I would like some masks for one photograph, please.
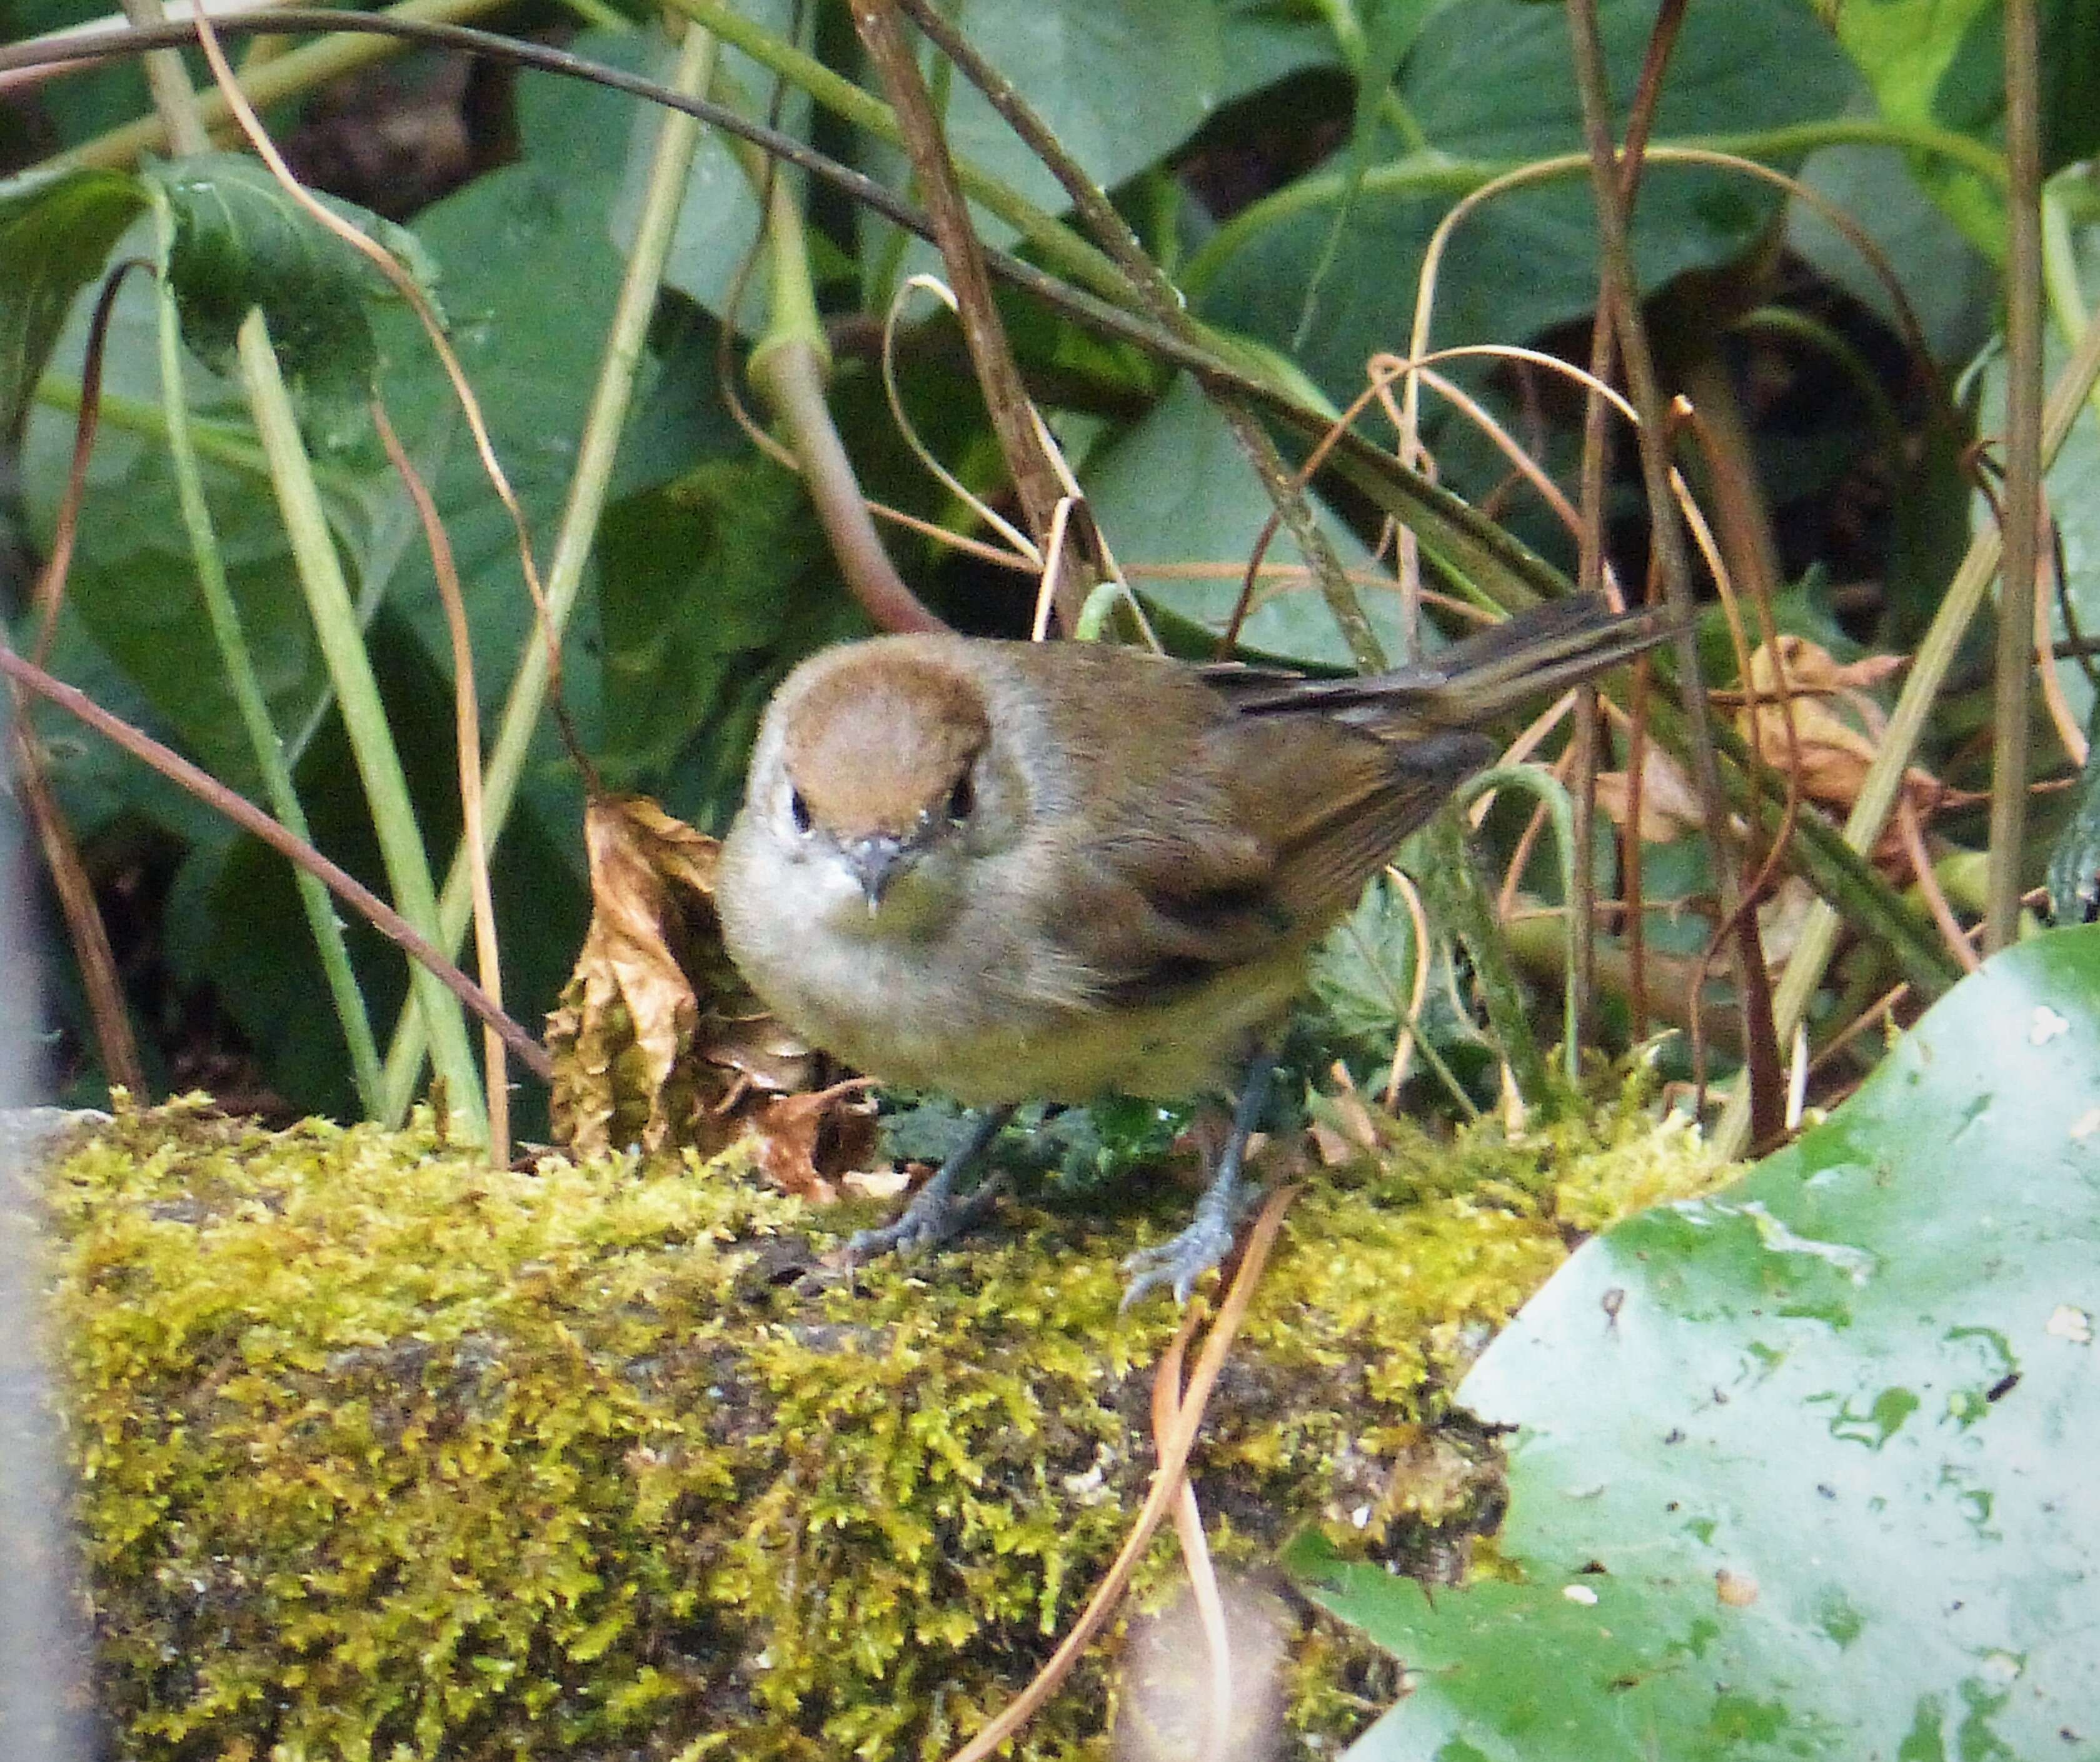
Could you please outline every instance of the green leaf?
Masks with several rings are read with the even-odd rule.
[[[1265,89],[1308,68],[1339,65],[1335,40],[1326,24],[1286,0],[1219,0],[1218,11],[1223,77],[1218,100],[1222,105]]]
[[[1350,915],[1335,927],[1315,951],[1311,968],[1311,988],[1335,1029],[1344,1036],[1378,1044],[1388,1051],[1408,1022],[1416,955],[1413,921],[1392,883],[1382,876],[1373,879]]]
[[[746,279],[739,309],[741,325],[747,333],[763,327],[770,267],[763,252],[752,255],[760,220],[757,196],[731,143],[719,130],[699,132],[664,270],[664,281],[720,318],[741,270]],[[623,253],[632,247],[664,112],[619,95],[576,89],[567,98],[569,108],[600,112],[598,126],[624,134],[626,150],[611,215],[611,235]],[[592,33],[577,44],[577,52],[615,66],[667,79],[678,55],[659,33]],[[765,103],[775,77],[728,45],[717,45],[717,90],[740,90],[752,104]],[[793,36],[792,8],[781,0],[743,0],[743,14],[780,36]],[[811,101],[799,89],[788,89],[779,126],[799,136],[808,134]]]
[[[1382,112],[1398,69],[1439,0],[1374,0],[1370,23],[1365,27],[1361,64],[1356,70],[1356,92],[1348,156],[1347,183],[1334,211],[1328,236],[1307,286],[1304,306],[1293,341],[1299,346],[1312,320],[1321,286],[1332,266],[1343,235],[1379,143]]]
[[[1242,570],[1272,504],[1220,416],[1193,381],[1183,375],[1142,419],[1084,469],[1081,476],[1095,515],[1123,566],[1209,565],[1213,572],[1199,579],[1133,575],[1144,598],[1215,635],[1224,629],[1240,592]],[[1302,665],[1349,668],[1351,655],[1324,601],[1306,577],[1264,584],[1265,596],[1244,625],[1242,645],[1248,651]],[[1379,637],[1391,655],[1405,652],[1397,597],[1392,590],[1365,586],[1358,593]],[[1369,568],[1370,553],[1342,522],[1322,509],[1321,519],[1346,568]],[[1298,566],[1302,555],[1287,534],[1278,532],[1266,553],[1265,562]]]
[[[1074,160],[1098,185],[1113,190],[1192,137],[1224,97],[1226,70],[1219,11],[1211,0],[972,0],[960,18],[973,46],[1029,103]],[[1049,213],[1061,213],[1070,206],[1062,187],[968,81],[957,76],[952,83],[944,122],[953,156],[1005,181]],[[870,167],[901,188],[907,174],[904,154],[885,145],[870,152]],[[906,272],[940,267],[931,246],[915,244],[905,253]],[[979,231],[988,243],[1002,245],[1013,236],[1011,227],[979,214]],[[867,236],[888,236],[888,223],[862,219]]]
[[[2004,114],[2003,0],[1873,0],[1831,7],[1837,37],[1871,86],[1883,116],[1894,121],[1952,129],[1986,141],[2002,140]],[[2044,171],[2054,171],[2100,144],[2100,7],[2091,0],[2040,0]],[[1974,244],[1996,259],[2004,258],[2005,218],[2003,188],[1974,171],[1922,153],[1913,161],[1918,179]]]
[[[320,403],[363,405],[378,355],[368,310],[374,302],[393,303],[400,297],[375,264],[307,214],[261,163],[243,154],[196,155],[149,169],[144,177],[166,194],[173,212],[176,233],[169,267],[181,312],[186,342],[207,363],[224,372],[233,355],[236,333],[249,311],[262,308],[286,376]],[[324,197],[326,205],[386,249],[430,297],[435,274],[413,234],[352,205]]]
[[[601,531],[607,716],[605,764],[615,778],[658,777],[752,677],[754,659],[779,645],[797,601],[840,597],[821,532],[797,478],[768,458],[748,452],[703,463],[673,484],[623,500],[609,508]],[[813,593],[797,588],[814,570],[825,579]],[[726,756],[734,764],[743,744],[735,740]]]
[[[1958,363],[1974,353],[1989,328],[1998,295],[1996,269],[1926,192],[1910,160],[1879,147],[1843,145],[1819,150],[1803,162],[1800,181],[1837,205],[1878,245],[1893,269],[1934,355],[1942,363]],[[1897,311],[1886,284],[1856,249],[1807,205],[1796,202],[1788,214],[1787,244],[1824,275],[1894,324]]]
[[[89,468],[85,507],[68,586],[68,607],[162,718],[189,755],[233,787],[253,795],[261,786],[236,705],[225,683],[194,571],[161,425],[152,284],[133,276],[113,306],[105,355],[104,419]],[[274,721],[296,758],[329,694],[261,456],[237,387],[192,363],[185,391],[200,436],[205,491],[236,602]],[[384,556],[375,551],[371,513],[391,491],[383,465],[358,469],[338,460],[321,468],[332,523],[358,576],[360,603],[369,605]],[[41,407],[31,413],[20,458],[29,528],[42,544],[51,530],[73,443],[72,416]],[[54,373],[78,381],[86,332],[84,302],[70,319],[54,355]]]
[[[1210,0],[973,0],[963,17],[973,45],[1028,99],[1079,164],[1102,186],[1113,188],[1193,134],[1218,101],[1224,72],[1217,13]],[[1067,206],[1061,187],[975,90],[958,78],[945,120],[955,154],[1012,183],[1028,197],[1056,211]]]
[[[1365,181],[1300,352],[1301,363],[1332,397],[1352,395],[1371,353],[1404,347],[1412,324],[1418,274],[1429,236],[1454,198],[1451,160],[1503,165],[1582,150],[1580,112],[1561,11],[1511,0],[1471,0],[1433,14],[1403,67],[1396,90],[1436,152],[1374,166]],[[1665,80],[1656,126],[1658,138],[1736,132],[1839,115],[1858,86],[1845,58],[1799,0],[1740,0],[1724,7],[1691,7]],[[1598,276],[1593,212],[1586,175],[1498,198],[1467,220],[1442,265],[1433,334],[1435,342],[1523,341],[1593,310]],[[1282,346],[1293,337],[1344,180],[1326,168],[1328,199],[1301,204],[1287,191],[1228,231],[1195,281],[1203,316]],[[1635,267],[1644,289],[1694,268],[1730,262],[1750,246],[1777,206],[1775,192],[1738,176],[1656,165],[1644,174],[1633,228]],[[1650,0],[1606,0],[1600,15],[1615,93],[1632,91],[1656,11]]]
[[[13,443],[76,295],[98,276],[119,237],[145,207],[145,196],[137,178],[114,171],[82,170],[48,175],[30,175],[0,183],[0,443]]]
[[[1458,1393],[1485,1421],[1515,1427],[1498,1580],[1440,1592],[1300,1548],[1297,1562],[1319,1599],[1407,1660],[1415,1689],[1351,1752],[1361,1762],[1405,1756],[1595,1762],[1607,1759],[2091,1758],[2100,1694],[2092,1587],[2100,1572],[2100,1511],[2089,1486],[2100,1418],[2092,1337],[2100,1240],[2100,928],[2043,936],[1993,960],[1934,1008],[1836,1115],[1722,1193],[1642,1214],[1582,1248],[1485,1353]]]

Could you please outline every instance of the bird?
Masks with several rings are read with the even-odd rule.
[[[1086,1103],[1110,1093],[1178,1101],[1221,1090],[1241,1074],[1231,1130],[1188,1228],[1127,1260],[1126,1306],[1164,1284],[1181,1301],[1231,1248],[1246,1147],[1273,1081],[1274,1037],[1305,983],[1310,953],[1410,834],[1501,749],[1482,729],[1524,700],[1561,691],[1654,645],[1672,627],[1660,610],[1614,611],[1597,595],[1573,595],[1533,608],[1423,659],[1378,675],[1322,681],[1262,666],[1193,663],[1106,642],[1013,641],[942,632],[884,635],[818,651],[784,678],[760,720],[742,804],[723,843],[714,896],[726,950],[760,1000],[808,1042],[881,1082],[939,1092],[977,1111],[960,1145],[891,1224],[850,1238],[848,1259],[933,1246],[976,1222],[984,1207],[961,1184],[1021,1102]]]

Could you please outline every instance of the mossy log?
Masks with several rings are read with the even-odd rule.
[[[962,1248],[919,1262],[809,1276],[866,1211],[812,1209],[765,1187],[742,1157],[540,1161],[527,1171],[492,1170],[432,1135],[312,1122],[276,1133],[191,1105],[128,1113],[50,1170],[60,1330],[104,1708],[118,1754],[137,1758],[937,1758],[952,1750],[1030,1676],[1112,1556],[1149,1480],[1150,1377],[1176,1318],[1163,1299],[1118,1314],[1123,1253],[1172,1228],[1172,1207],[1090,1215],[1016,1209]],[[1533,1136],[1477,1130],[1454,1147],[1402,1128],[1382,1155],[1311,1178],[1212,1400],[1193,1467],[1216,1553],[1253,1570],[1304,1522],[1410,1570],[1454,1575],[1498,1500],[1493,1444],[1448,1412],[1447,1392],[1485,1339],[1552,1271],[1579,1231],[1711,1178],[1696,1142],[1629,1105]],[[1396,1684],[1360,1641],[1289,1603],[1286,1720],[1298,1752],[1333,1754]],[[1018,1747],[1026,1758],[1106,1755],[1120,1636],[1110,1634]],[[1180,1579],[1172,1540],[1162,1536],[1140,1576],[1138,1601],[1165,1601]]]

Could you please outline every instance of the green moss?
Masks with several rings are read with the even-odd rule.
[[[492,1170],[440,1146],[426,1124],[403,1134],[313,1123],[275,1134],[186,1106],[128,1116],[55,1171],[52,1201],[64,1244],[60,1305],[105,1702],[132,1756],[906,1758],[944,1755],[1031,1675],[1113,1554],[1148,1478],[1150,1373],[1176,1319],[1163,1300],[1117,1313],[1131,1222],[1023,1214],[953,1254],[840,1279],[797,1279],[855,1222],[764,1190],[735,1156]],[[1626,1108],[1533,1139],[1478,1130],[1454,1148],[1398,1126],[1391,1153],[1310,1182],[1213,1402],[1196,1467],[1221,1555],[1255,1562],[1309,1513],[1345,1544],[1449,1575],[1495,1496],[1492,1446],[1445,1415],[1445,1393],[1481,1343],[1566,1253],[1556,1181],[1593,1224],[1623,1195],[1682,1189],[1709,1173],[1696,1148]],[[1360,1726],[1392,1689],[1360,1642],[1302,1612],[1291,1672],[1293,1727],[1336,1739]],[[1097,1650],[1020,1747],[1030,1757],[1102,1756],[1114,1641]],[[1140,1583],[1161,1595],[1179,1572],[1163,1536]]]

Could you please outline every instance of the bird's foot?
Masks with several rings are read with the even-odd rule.
[[[858,1231],[847,1240],[847,1261],[856,1265],[893,1252],[908,1256],[933,1249],[974,1228],[989,1215],[997,1196],[1008,1183],[1003,1173],[994,1171],[968,1195],[957,1196],[951,1184],[937,1178],[927,1183],[890,1225]]]
[[[1222,1263],[1233,1245],[1234,1231],[1228,1207],[1199,1204],[1194,1219],[1188,1227],[1167,1242],[1132,1253],[1122,1263],[1123,1270],[1133,1275],[1119,1306],[1126,1312],[1149,1292],[1161,1286],[1171,1286],[1177,1304],[1185,1304],[1198,1278]]]

